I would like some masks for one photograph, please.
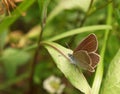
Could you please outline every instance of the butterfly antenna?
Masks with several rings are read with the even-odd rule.
[[[69,44],[65,42],[66,47],[69,49],[71,49],[69,45],[67,45]]]

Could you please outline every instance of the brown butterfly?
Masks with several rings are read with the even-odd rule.
[[[90,71],[90,72],[94,72],[95,70],[95,68],[100,60],[100,56],[96,53],[98,46],[98,42],[97,38],[95,34],[91,34],[89,35],[77,46],[73,52],[73,54],[68,54],[68,55],[72,61],[71,63],[72,63],[78,66],[79,68]]]

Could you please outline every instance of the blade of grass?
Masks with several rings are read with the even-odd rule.
[[[84,27],[72,30],[68,31],[67,31],[64,33],[60,34],[57,36],[44,40],[42,41],[56,41],[61,39],[64,38],[74,35],[86,32],[92,32],[96,30],[102,30],[107,29],[111,30],[113,28],[109,25],[98,25],[96,26],[92,26]],[[33,45],[23,49],[24,50],[28,50],[35,49],[37,46],[37,44],[35,44]]]
[[[105,51],[107,43],[108,37],[110,31],[107,29],[106,28],[103,44],[104,42],[102,49],[101,48],[101,52],[100,56],[101,54],[101,59],[99,64],[97,68],[94,80],[92,87],[92,94],[99,94],[101,84],[103,75],[104,70],[103,72],[104,65],[103,64],[105,56]],[[106,23],[108,25],[110,25],[112,21],[112,15],[113,9],[112,8],[112,4],[109,4],[108,9],[108,11]]]
[[[102,30],[107,29],[111,29],[113,28],[109,25],[97,25],[93,26],[88,26],[76,29],[71,30],[64,33],[58,35],[54,37],[48,39],[45,41],[54,41],[65,38],[66,37],[72,36],[78,34],[86,32],[92,32],[96,30]]]

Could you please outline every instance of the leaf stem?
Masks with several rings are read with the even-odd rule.
[[[30,66],[31,67],[30,70],[29,85],[29,93],[27,94],[34,94],[34,89],[33,91],[34,85],[34,81],[33,81],[35,69],[35,66],[38,61],[38,57],[37,59],[39,52],[40,48],[40,44],[41,38],[42,37],[43,27],[41,27],[41,31],[39,36],[36,50],[34,56],[33,61]]]
[[[41,42],[44,29],[46,22],[47,11],[47,7],[50,1],[50,0],[45,1],[43,0],[42,1],[38,0],[39,5],[40,9],[41,17],[40,21],[41,27],[41,31],[38,38],[37,46],[34,56],[33,61],[30,66],[30,72],[29,85],[29,89],[28,94],[34,94],[34,78],[33,80],[35,71],[35,66],[38,61],[38,57],[40,49],[41,44],[39,43]]]
[[[40,43],[42,44],[40,45],[44,44],[42,45],[47,45],[51,47],[57,51],[61,54],[67,59],[70,60],[62,51],[53,45],[50,44],[50,42],[44,42],[46,41]]]

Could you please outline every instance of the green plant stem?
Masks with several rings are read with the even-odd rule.
[[[34,94],[34,76],[35,70],[35,66],[38,61],[38,57],[40,49],[40,44],[42,37],[42,35],[44,30],[44,26],[45,22],[44,24],[42,19],[41,24],[41,31],[38,38],[37,46],[34,56],[33,61],[30,66],[30,75],[29,79],[30,77],[29,82],[29,89],[28,94]]]
[[[41,31],[39,36],[36,50],[34,56],[33,61],[30,66],[30,75],[29,79],[30,77],[29,82],[29,93],[27,94],[34,94],[34,89],[33,91],[34,87],[34,79],[33,81],[34,76],[35,66],[38,61],[37,57],[38,57],[39,52],[40,48],[40,43],[42,35],[43,30],[43,26],[41,26]]]
[[[91,9],[89,12],[88,16],[91,16],[92,15],[99,10],[103,9],[104,8],[109,5],[109,4],[113,2],[113,0],[111,0],[109,1],[103,5],[97,8]]]
[[[101,59],[96,71],[95,77],[92,87],[92,94],[99,94],[101,84],[104,71],[103,72],[104,67],[103,62],[104,62],[105,54],[106,47],[109,33],[110,31],[107,29],[105,33],[104,40],[103,44],[104,42],[102,49],[101,48],[101,52],[100,56],[101,54]],[[112,4],[109,4],[108,7],[108,12],[107,17],[106,24],[109,25],[112,23],[112,15],[113,9],[112,8]]]
[[[41,26],[41,30],[40,34],[38,38],[37,46],[34,56],[33,61],[30,66],[31,68],[30,69],[30,73],[29,86],[29,90],[28,94],[34,94],[34,79],[33,81],[35,70],[35,66],[38,61],[38,57],[40,50],[41,45],[40,42],[41,42],[44,29],[46,22],[47,11],[47,7],[50,1],[51,0],[45,0],[47,1],[41,0],[42,1],[38,0],[38,2],[40,9],[40,13],[41,17],[40,22]]]

